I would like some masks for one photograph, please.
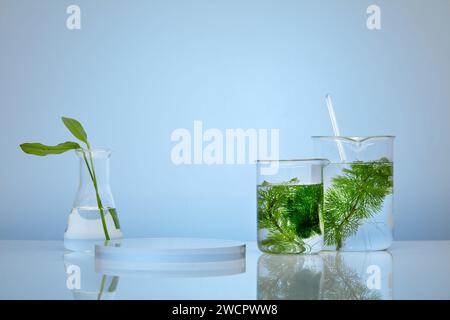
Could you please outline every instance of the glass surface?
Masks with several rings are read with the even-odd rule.
[[[325,231],[324,240],[326,249],[348,251],[383,250],[389,248],[393,240],[393,169],[393,136],[353,137],[317,137],[313,137],[316,155],[330,160],[330,164],[324,169],[324,210],[323,214]]]
[[[105,149],[95,149],[90,151],[81,149],[75,152],[79,158],[80,174],[80,180],[72,210],[69,216],[64,238],[64,244],[66,249],[77,251],[93,251],[96,242],[106,239],[104,228],[105,227],[109,235],[110,239],[118,239],[122,238],[122,233],[116,208],[109,183],[109,164],[111,152]],[[97,186],[97,191],[94,186],[93,178],[94,176]],[[105,226],[103,224],[102,215],[103,213]],[[87,168],[86,161],[89,165],[90,169]]]
[[[182,275],[174,277],[163,273],[152,275],[146,272],[106,273],[96,270],[94,253],[88,254],[73,252],[64,256],[63,241],[0,240],[0,299],[98,299],[100,293],[100,299],[171,299],[188,300],[205,299],[248,300],[260,298],[305,298],[314,299],[317,295],[317,279],[313,277],[315,273],[322,273],[319,288],[319,297],[334,297],[338,299],[355,299],[362,296],[353,294],[355,286],[365,288],[372,293],[377,293],[378,299],[450,299],[450,278],[447,273],[450,268],[450,241],[410,241],[394,242],[389,251],[367,252],[340,252],[340,260],[336,252],[322,252],[317,255],[275,255],[263,254],[258,250],[256,241],[246,242],[245,272],[228,275]],[[358,276],[357,282],[346,285],[338,279],[349,280],[348,274],[353,281]],[[262,287],[262,277],[270,278],[267,286]],[[312,278],[306,276],[302,269],[310,270]],[[345,271],[344,278],[338,276]]]
[[[263,252],[272,253],[315,253],[321,250],[323,245],[323,222],[322,218],[323,198],[323,168],[328,162],[323,159],[307,159],[303,160],[262,160],[257,162],[257,208],[258,246]],[[267,169],[276,167],[276,171]]]

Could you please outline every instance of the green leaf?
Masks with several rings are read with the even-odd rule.
[[[112,218],[116,229],[120,229],[120,225],[116,209],[114,208],[110,208],[108,209],[110,214]]]
[[[44,156],[52,154],[60,154],[70,150],[79,149],[81,148],[79,144],[75,142],[68,141],[54,146],[50,146],[39,143],[24,143],[20,145],[21,148],[25,153],[40,156]]]
[[[87,145],[89,145],[87,138],[87,135],[83,127],[80,122],[74,119],[65,117],[61,118],[64,124],[71,133],[78,139],[83,142]]]

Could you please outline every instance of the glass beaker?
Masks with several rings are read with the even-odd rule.
[[[323,213],[325,229],[324,240],[327,249],[333,249],[347,251],[371,251],[387,249],[391,245],[393,238],[393,146],[394,136],[388,136],[350,137],[338,136],[313,136],[316,155],[329,159],[330,163],[324,170],[324,209]]]
[[[80,181],[73,207],[68,219],[66,230],[64,236],[64,245],[66,249],[77,251],[92,251],[94,248],[94,243],[103,240],[122,239],[122,234],[118,217],[114,201],[109,184],[109,159],[112,151],[105,149],[96,149],[90,150],[80,149],[75,151],[79,158],[80,168]]]
[[[258,246],[261,251],[268,253],[315,253],[321,250],[323,245],[323,221],[322,217],[323,199],[323,166],[329,162],[324,159],[305,159],[301,160],[257,160],[257,208]]]

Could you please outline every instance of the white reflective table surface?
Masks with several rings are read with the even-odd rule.
[[[256,247],[256,242],[246,242],[246,258],[242,260],[211,265],[211,268],[197,268],[191,265],[166,273],[162,270],[141,272],[102,270],[96,262],[93,254],[70,253],[64,250],[62,241],[5,241],[0,241],[0,299],[450,299],[450,241],[427,241],[395,242],[390,251],[345,253],[325,252],[314,256],[296,255],[283,256],[262,254]]]

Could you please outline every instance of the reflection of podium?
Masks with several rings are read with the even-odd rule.
[[[237,282],[246,268],[246,249],[245,244],[233,241],[201,239],[157,238],[153,239],[124,239],[98,243],[96,247],[96,255],[77,252],[65,254],[64,260],[67,275],[66,284],[68,289],[73,292],[74,299],[114,299],[119,289],[123,300],[129,297],[140,299],[159,299],[163,298],[184,299],[188,296],[195,297],[206,293],[219,296],[225,292],[235,290],[236,284],[231,279]],[[221,286],[222,290],[218,292],[217,287]]]
[[[392,258],[391,253],[384,251],[376,252],[322,252],[318,255],[275,255],[263,254],[258,261],[258,299],[322,299],[345,300],[392,299]]]
[[[159,276],[190,277],[201,277],[230,275],[245,272],[245,244],[238,242],[225,240],[182,238],[150,238],[148,239],[128,239],[108,241],[104,244],[97,244],[95,250],[95,267],[98,272],[110,275],[142,274]]]
[[[66,282],[66,286],[73,294],[74,300],[113,300],[118,286],[119,280],[119,276],[111,276],[98,273],[95,270],[95,260],[93,255],[81,252],[71,252],[64,255],[64,261],[67,277]]]

